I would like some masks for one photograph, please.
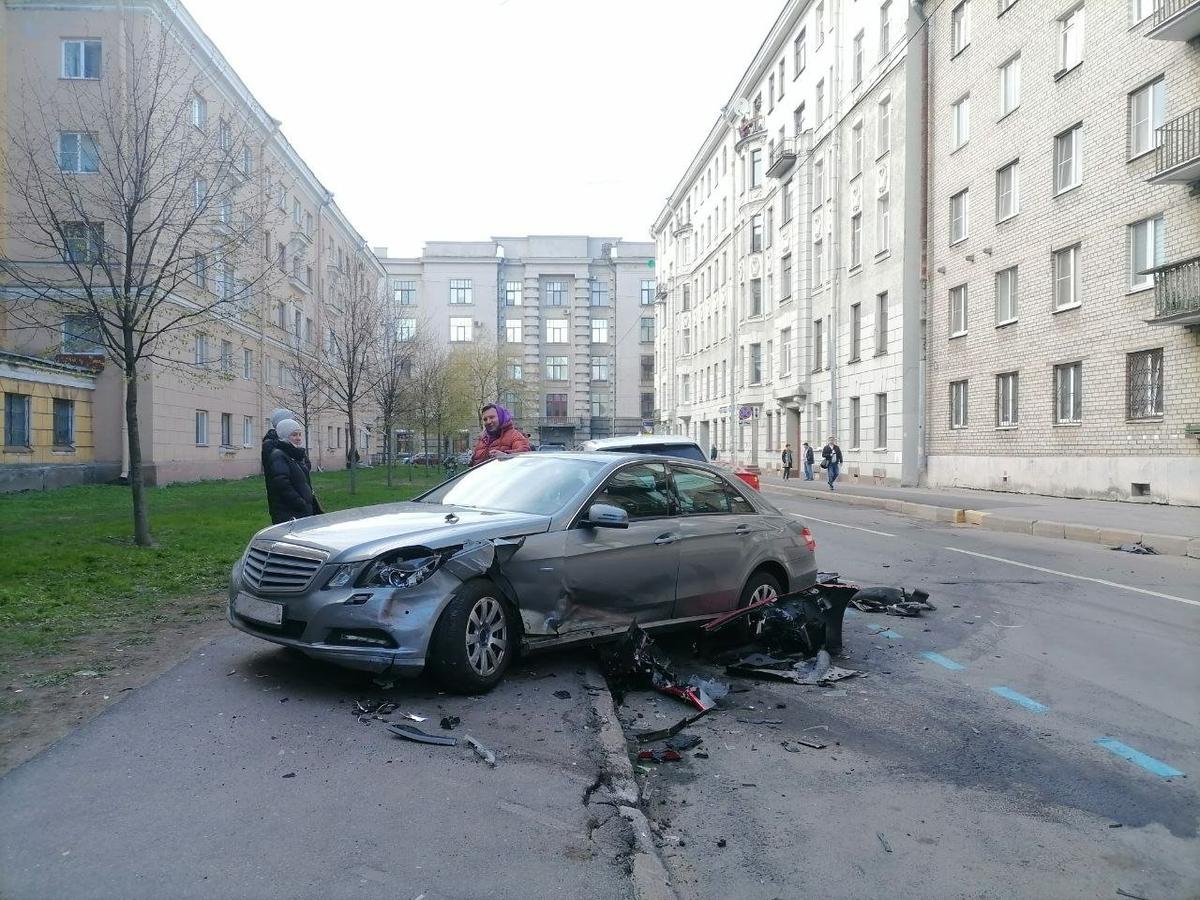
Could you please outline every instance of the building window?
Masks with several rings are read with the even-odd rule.
[[[794,70],[793,78],[798,77],[804,70],[806,66],[806,33],[805,29],[801,29],[794,41],[793,53],[794,59],[793,71]]]
[[[243,448],[248,448],[253,446],[254,440],[254,436],[253,417],[247,416],[243,416],[242,444]]]
[[[1084,8],[1082,4],[1059,20],[1059,70],[1060,74],[1073,68],[1082,62],[1084,31]]]
[[[1079,267],[1081,244],[1076,244],[1053,253],[1054,292],[1054,307],[1056,311],[1080,306],[1080,274]]]
[[[876,303],[875,332],[876,344],[876,355],[882,355],[888,353],[888,318],[889,296],[887,291],[877,294]]]
[[[861,397],[851,397],[849,400],[849,421],[850,431],[848,449],[858,450],[861,445]]]
[[[818,127],[824,121],[825,113],[825,83],[823,78],[817,82],[815,90],[815,121]]]
[[[223,448],[232,448],[232,424],[233,416],[229,413],[222,413],[220,420],[220,446]]]
[[[750,252],[760,252],[763,248],[763,218],[762,214],[756,214],[751,217],[750,238]]]
[[[26,449],[31,447],[31,396],[22,394],[5,392],[4,443],[5,447]]]
[[[824,161],[819,159],[813,163],[813,194],[814,208],[818,207],[823,203],[825,194],[824,169]]]
[[[523,284],[519,281],[508,281],[505,285],[505,305],[511,307],[523,305]]]
[[[861,29],[855,36],[853,40],[852,73],[852,86],[856,87],[861,84],[863,77],[863,49],[864,33]]]
[[[590,286],[590,303],[592,307],[607,307],[609,304],[609,285],[606,279],[600,278],[592,278]]]
[[[879,53],[880,59],[884,59],[890,51],[890,14],[891,0],[886,0],[881,4],[879,18]]]
[[[591,380],[596,381],[605,382],[609,380],[609,358],[605,356],[593,356],[591,359]]]
[[[546,416],[550,418],[565,418],[567,415],[567,394],[560,393],[546,394]]]
[[[640,358],[641,365],[640,372],[640,377],[642,381],[653,381],[655,370],[654,355],[642,355]]]
[[[964,284],[951,289],[949,295],[950,317],[950,337],[966,335],[968,326],[968,287]]]
[[[1165,79],[1160,77],[1154,81],[1135,91],[1129,95],[1128,109],[1130,157],[1134,158],[1155,149],[1159,145],[1160,137],[1159,129],[1164,124],[1165,100]]]
[[[775,103],[775,76],[773,72],[768,78],[768,111],[773,111]]]
[[[451,342],[468,342],[472,340],[473,334],[473,322],[471,318],[458,318],[456,317],[449,320],[450,338]]]
[[[609,321],[606,319],[591,319],[591,339],[592,343],[608,343],[609,339]]]
[[[640,302],[642,306],[651,305],[655,302],[656,286],[655,280],[644,280],[641,281],[640,290]]]
[[[964,240],[969,236],[969,190],[963,190],[950,198],[950,245],[955,244]]]
[[[243,349],[243,378],[249,380],[253,379],[254,374],[253,351],[249,349]]]
[[[966,428],[968,423],[968,380],[963,380],[950,383],[950,428],[956,430]]]
[[[643,419],[648,420],[654,418],[654,394],[651,392],[643,392],[640,396],[640,412]]]
[[[996,375],[996,425],[1001,428],[1016,427],[1018,423],[1018,401],[1019,377],[1017,371]]]
[[[451,279],[449,283],[449,302],[453,305],[469,304],[473,302],[473,291],[471,279]]]
[[[208,446],[208,413],[204,410],[195,410],[195,444],[198,446]]]
[[[522,333],[522,322],[519,320],[506,320],[505,325],[505,338],[508,343],[518,344],[522,342],[523,338]]]
[[[609,398],[605,395],[592,395],[591,404],[591,413],[594,418],[603,418],[611,416],[611,411],[609,402]]]
[[[232,373],[233,369],[232,344],[229,340],[221,340],[220,360],[221,370],[226,373]]]
[[[198,367],[206,367],[208,363],[208,339],[206,335],[196,335],[194,339],[194,365]]]
[[[751,189],[761,187],[763,178],[763,153],[761,149],[755,149],[750,151],[750,182],[749,186]]]
[[[1018,267],[1014,266],[998,272],[995,277],[995,313],[997,326],[1011,323],[1018,319]]]
[[[643,343],[652,343],[655,338],[655,321],[653,317],[641,317],[639,320],[639,340]]]
[[[94,138],[91,134],[76,132],[59,132],[59,167],[62,172],[77,173],[97,173],[99,167],[97,146]]]
[[[824,2],[822,0],[816,4],[814,27],[816,35],[816,46],[819,48],[824,43]]]
[[[1131,419],[1161,417],[1163,413],[1163,350],[1160,348],[1128,354],[1126,386],[1127,398],[1127,416]]]
[[[1055,424],[1077,423],[1081,421],[1082,407],[1082,362],[1054,366],[1055,396]]]
[[[687,356],[691,354],[692,350],[691,345],[691,332],[690,328],[684,327],[681,333],[681,352],[683,356]]]
[[[207,103],[204,97],[198,94],[193,94],[191,100],[191,122],[194,127],[205,130],[207,122]]]
[[[890,250],[890,205],[889,198],[885,196],[877,200],[876,233],[876,254],[882,254]]]
[[[398,341],[410,341],[415,338],[416,326],[416,319],[412,318],[399,318],[396,323],[396,336]]]
[[[686,312],[691,309],[691,286],[689,282],[682,285],[681,302],[681,311]]]
[[[509,362],[507,368],[507,374],[509,379],[513,381],[519,381],[523,380],[523,364],[518,362]]]
[[[762,279],[751,279],[749,282],[749,316],[753,317],[759,316],[763,313],[762,294]]]
[[[546,337],[545,339],[547,343],[567,343],[569,339],[568,334],[568,322],[565,320],[547,320],[546,325]]]
[[[888,443],[888,424],[887,393],[877,393],[875,397],[875,413],[876,417],[875,428],[875,450],[886,450]]]
[[[1002,117],[1016,109],[1020,104],[1021,79],[1020,56],[1018,55],[1001,66],[999,70],[999,90],[1000,112]]]
[[[560,307],[565,305],[565,299],[566,291],[565,282],[559,281],[550,281],[545,283],[545,289],[546,305],[553,307]]]
[[[850,224],[850,266],[853,268],[861,265],[862,259],[862,213],[856,213],[851,217]]]
[[[101,42],[97,40],[64,40],[62,44],[62,78],[67,79],[99,79],[101,64]]]
[[[1154,286],[1153,274],[1142,274],[1164,263],[1165,225],[1163,216],[1159,215],[1133,224],[1128,227],[1129,235],[1129,253],[1130,267],[1129,286],[1131,291],[1143,290]]]
[[[952,105],[951,130],[951,140],[952,150],[958,149],[968,142],[970,126],[970,96],[964,96]]]
[[[823,284],[823,241],[819,239],[814,241],[812,273],[813,272],[813,283],[819,287]]]
[[[859,119],[852,128],[851,147],[851,169],[852,175],[856,175],[861,174],[863,167],[863,122]]]
[[[788,301],[792,295],[793,267],[793,259],[791,254],[786,254],[782,257],[781,264],[781,303]]]
[[[545,358],[545,375],[548,380],[553,380],[562,381],[567,380],[568,372],[568,357],[564,356],[549,356]]]
[[[856,303],[851,305],[850,310],[850,336],[849,361],[854,362],[860,360],[861,332],[861,303]]]
[[[99,320],[95,315],[89,314],[64,315],[62,326],[62,353],[98,355],[104,352],[100,339],[101,335]]]
[[[877,156],[881,156],[890,150],[890,98],[886,98],[877,105]]]
[[[1016,215],[1019,211],[1019,195],[1018,162],[1014,161],[997,170],[996,179],[996,222],[1004,221]]]
[[[813,321],[812,342],[812,372],[819,372],[823,367],[823,319],[817,319]]]
[[[970,0],[963,0],[951,11],[951,51],[953,57],[969,46],[971,37],[970,32],[971,23],[970,18]]]
[[[221,150],[228,152],[232,150],[233,141],[232,140],[232,131],[230,123],[227,119],[219,119],[218,126],[218,145]]]
[[[749,345],[749,384],[754,385],[761,384],[762,380],[763,370],[762,345],[758,343],[753,343]]]
[[[1081,184],[1081,148],[1082,126],[1077,125],[1056,136],[1054,159],[1055,168],[1054,189],[1056,194],[1060,194]]]
[[[401,306],[407,306],[414,305],[416,301],[416,281],[412,280],[395,280],[393,287],[393,296],[395,304]]]

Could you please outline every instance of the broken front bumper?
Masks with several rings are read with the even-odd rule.
[[[238,630],[274,643],[294,648],[309,656],[354,669],[405,676],[416,676],[423,670],[431,635],[440,615],[463,580],[442,569],[414,588],[341,588],[325,590],[321,588],[336,566],[321,570],[306,593],[295,595],[253,593],[242,584],[240,562],[231,575],[227,609],[227,621]],[[278,626],[246,616],[237,609],[238,594],[248,594],[253,599],[283,606]]]

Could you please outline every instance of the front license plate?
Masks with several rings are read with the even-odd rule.
[[[240,591],[234,600],[234,610],[240,615],[253,620],[277,626],[282,625],[283,611],[283,604],[266,601]]]

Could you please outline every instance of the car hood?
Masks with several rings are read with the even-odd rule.
[[[329,552],[331,562],[349,562],[368,559],[389,550],[411,546],[423,546],[435,549],[457,545],[470,541],[526,535],[548,531],[551,517],[527,513],[486,510],[458,506],[412,502],[398,503],[355,508],[283,523],[259,532],[254,539],[282,541]],[[456,520],[447,521],[452,514]]]

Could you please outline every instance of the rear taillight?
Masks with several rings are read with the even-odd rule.
[[[809,528],[806,526],[802,528],[801,536],[804,540],[808,550],[811,552],[815,552],[816,546],[815,540]]]
[[[749,471],[740,471],[735,474],[747,484],[757,491],[761,490],[759,477],[756,473]]]

